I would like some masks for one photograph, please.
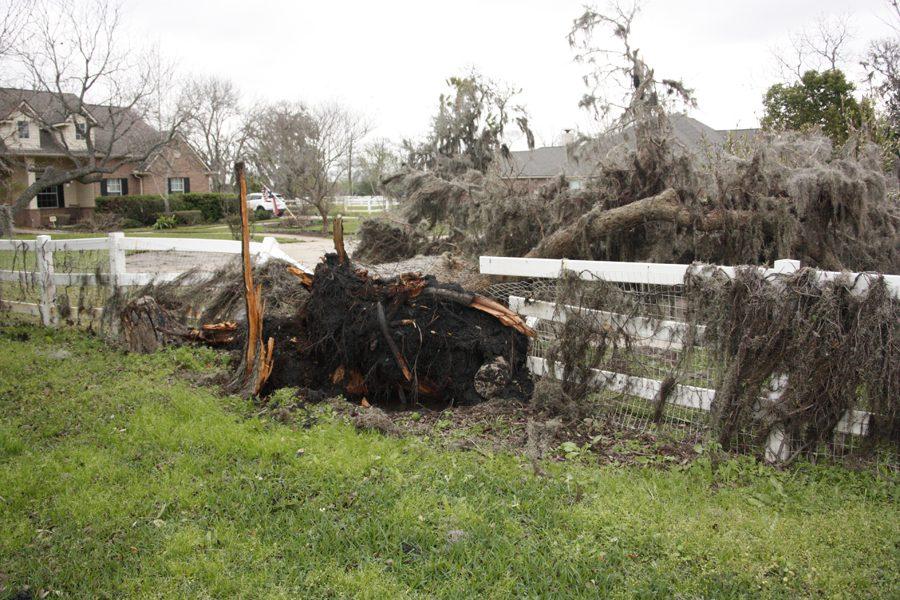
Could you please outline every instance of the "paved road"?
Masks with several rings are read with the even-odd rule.
[[[313,236],[308,236],[277,233],[276,235],[279,239],[288,238],[295,240],[290,243],[285,241],[278,243],[283,251],[296,260],[312,268],[318,263],[320,259],[325,253],[334,251],[334,247],[331,239]],[[353,253],[357,242],[348,240],[346,243],[346,248],[349,253]]]

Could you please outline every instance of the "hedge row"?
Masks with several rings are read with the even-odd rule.
[[[160,216],[167,212],[164,199],[158,195],[129,195],[125,196],[102,196],[96,198],[96,212],[118,214],[126,220],[149,226],[154,224]],[[231,194],[201,193],[173,194],[169,199],[169,212],[198,211],[205,222],[216,222],[222,219],[225,215],[239,212],[239,199]]]

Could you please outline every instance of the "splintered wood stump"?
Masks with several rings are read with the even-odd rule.
[[[258,395],[274,369],[274,339],[270,337],[267,342],[262,341],[263,319],[265,305],[260,286],[254,285],[250,249],[249,217],[247,203],[247,189],[243,162],[236,162],[235,173],[239,188],[239,200],[242,223],[242,273],[244,284],[244,292],[247,332],[241,366],[229,386],[230,390],[245,396]]]
[[[129,351],[139,353],[152,353],[170,344],[183,342],[183,336],[187,330],[185,326],[175,319],[150,296],[143,296],[132,301],[123,308],[120,315],[121,331],[124,342]]]

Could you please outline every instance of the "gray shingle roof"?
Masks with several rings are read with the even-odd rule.
[[[541,179],[564,175],[570,178],[582,178],[591,176],[593,161],[586,158],[579,162],[565,146],[550,146],[531,150],[511,152],[509,160],[501,160],[501,175],[510,178],[528,178]],[[701,154],[708,150],[723,146],[730,136],[740,139],[751,139],[759,133],[759,129],[716,130],[686,115],[677,114],[669,116],[674,138],[678,144],[690,152]],[[635,137],[631,128],[625,130],[597,141],[597,151],[605,152],[617,147],[635,147]]]
[[[25,102],[29,108],[35,112],[40,119],[47,123],[55,124],[65,121],[67,116],[66,105],[73,107],[78,106],[78,97],[72,94],[66,94],[58,95],[43,91],[27,90],[11,88],[0,88],[0,119],[5,119]]]
[[[586,168],[582,165],[571,155],[566,146],[550,146],[524,151],[511,151],[509,160],[501,160],[500,167],[502,176],[514,178],[550,178],[562,175],[569,177],[583,177],[588,175]]]
[[[57,94],[49,92],[8,88],[0,88],[0,119],[5,119],[25,102],[28,108],[34,111],[44,124],[64,123],[73,111],[89,115],[96,124],[93,129],[94,148],[105,155],[111,149],[111,156],[142,155],[147,147],[159,140],[161,135],[158,131],[148,124],[134,110],[119,107],[84,103],[80,110],[78,97],[72,94]],[[0,152],[12,152],[28,154],[56,155],[65,153],[65,149],[46,131],[41,128],[41,149],[16,152],[0,145]]]

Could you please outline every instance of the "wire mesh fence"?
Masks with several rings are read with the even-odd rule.
[[[112,314],[103,319],[103,311],[113,303],[119,305],[151,287],[165,284],[192,288],[179,294],[182,298],[191,297],[195,305],[190,308],[191,314],[199,314],[207,301],[227,284],[221,274],[240,272],[240,242],[216,240],[153,238],[125,238],[119,234],[111,234],[109,238],[54,240],[42,235],[36,240],[0,240],[0,309],[34,315],[49,325],[61,324],[83,326],[99,330],[111,322]],[[272,237],[251,245],[252,262],[260,266],[273,258],[287,261],[294,266],[303,266],[286,256]]]
[[[589,399],[595,417],[605,418],[614,426],[646,432],[665,431],[676,436],[714,438],[717,392],[725,383],[726,369],[704,338],[705,326],[691,311],[695,310],[683,284],[666,285],[615,280],[618,274],[610,268],[607,279],[574,275],[570,280],[546,277],[509,277],[488,287],[484,293],[527,314],[536,333],[530,347],[529,365],[535,373],[556,380],[589,376],[593,392]],[[848,410],[827,440],[806,448],[805,455],[814,459],[857,459],[862,453],[897,466],[897,445],[888,443],[874,448],[862,434],[881,415],[869,415],[863,410]],[[758,427],[738,428],[731,447],[781,461],[794,458],[783,430],[773,425],[762,438]],[[752,407],[764,422],[767,409],[776,402],[786,383],[775,375],[767,382],[757,405]],[[855,404],[866,409],[866,399],[857,399]],[[589,340],[585,347],[579,346],[581,340]],[[561,359],[577,364],[560,364]]]

